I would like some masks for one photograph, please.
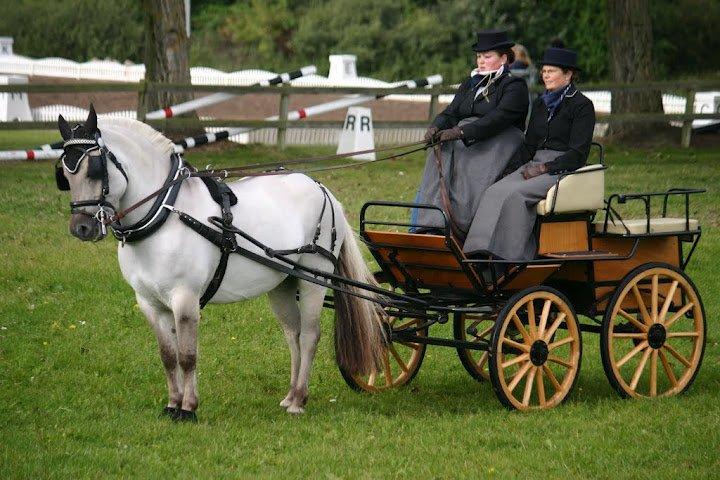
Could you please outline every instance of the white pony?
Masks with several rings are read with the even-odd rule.
[[[171,214],[159,229],[143,240],[118,245],[118,259],[123,276],[135,291],[138,304],[155,333],[167,378],[168,402],[163,412],[177,420],[194,420],[198,402],[196,366],[198,356],[197,331],[200,314],[199,300],[212,278],[221,255],[218,248],[182,223],[177,215]],[[81,240],[99,241],[106,235],[99,222],[101,204],[121,211],[162,186],[168,176],[173,143],[144,123],[127,119],[99,119],[92,108],[86,124],[72,128],[60,115],[59,128],[65,142],[65,160],[57,170],[58,184],[69,184],[73,202],[70,232]],[[290,389],[279,404],[291,413],[302,413],[308,397],[308,380],[320,333],[319,317],[327,287],[300,280],[232,253],[223,282],[210,303],[235,302],[268,293],[271,308],[281,323],[291,354]],[[315,181],[301,174],[244,178],[229,184],[239,201],[232,208],[235,226],[274,250],[291,249],[311,243],[320,219],[321,234],[317,244],[329,249],[333,212],[323,206],[325,195]],[[349,373],[367,373],[378,364],[383,349],[382,310],[373,302],[338,292],[335,296],[337,315],[335,337],[337,361]],[[328,193],[337,219],[337,241],[333,253],[338,259],[338,274],[358,281],[373,282],[339,202]],[[208,217],[220,215],[220,207],[212,198],[201,179],[193,177],[182,182],[174,207],[207,224]],[[302,265],[333,273],[334,267],[331,261],[317,254],[304,253],[289,256]],[[151,200],[121,220],[125,226],[137,222],[151,209]],[[238,245],[264,256],[263,250],[238,237]],[[105,150],[115,155],[113,161],[98,162]]]

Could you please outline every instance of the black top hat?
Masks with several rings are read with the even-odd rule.
[[[539,63],[541,66],[546,65],[555,66],[563,68],[568,68],[577,71],[581,70],[577,65],[577,53],[572,50],[563,48],[551,47],[546,49],[543,55],[542,59]]]
[[[510,41],[505,30],[484,30],[477,32],[477,42],[472,47],[475,52],[483,52],[508,48],[513,46],[514,42]]]

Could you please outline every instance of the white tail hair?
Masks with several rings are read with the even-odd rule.
[[[380,363],[385,346],[385,334],[383,325],[386,315],[382,307],[373,301],[347,293],[335,291],[334,300],[336,315],[335,340],[336,359],[340,367],[350,374],[367,374],[376,369]],[[345,231],[344,239],[340,249],[338,274],[343,277],[375,286],[379,286],[365,263],[353,231],[344,215],[342,215]],[[346,285],[344,289],[370,297],[377,297],[376,293]]]

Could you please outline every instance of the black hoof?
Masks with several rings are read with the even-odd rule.
[[[197,416],[195,411],[191,411],[179,409],[176,416],[172,419],[179,422],[188,422],[197,423]]]
[[[178,416],[179,408],[175,407],[167,407],[166,405],[159,416],[159,418],[169,418],[174,419]]]

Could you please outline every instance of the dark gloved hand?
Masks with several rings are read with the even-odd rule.
[[[430,126],[427,130],[424,135],[424,141],[427,143],[432,143],[433,140],[435,136],[438,132],[439,130],[438,128],[434,126]]]
[[[442,130],[440,133],[440,141],[445,142],[459,139],[463,138],[464,135],[460,127],[457,126],[450,129]]]
[[[527,180],[534,177],[547,173],[547,164],[529,163],[523,169],[521,173],[524,179]]]

